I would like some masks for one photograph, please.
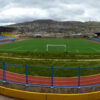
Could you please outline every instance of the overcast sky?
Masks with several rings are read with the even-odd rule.
[[[59,21],[90,21],[88,20],[95,21],[100,21],[100,0],[0,0],[0,25],[5,25],[10,24],[23,22],[36,20],[39,19],[51,19]]]

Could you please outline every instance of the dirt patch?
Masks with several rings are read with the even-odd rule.
[[[4,58],[17,59],[27,60],[31,60],[35,61],[33,60],[37,61],[35,60],[40,61],[45,61],[43,60],[52,61],[77,61],[81,62],[82,61],[86,62],[87,60],[87,62],[90,61],[100,61],[100,59],[47,59],[35,58],[27,58],[15,57],[10,57],[4,56],[0,56],[0,58]]]

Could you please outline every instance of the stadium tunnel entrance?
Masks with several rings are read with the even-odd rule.
[[[98,37],[100,37],[100,32],[94,34]]]

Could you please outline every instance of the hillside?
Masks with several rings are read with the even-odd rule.
[[[28,22],[20,23],[12,25],[9,26],[15,28],[16,28],[18,33],[21,32],[19,33],[29,34],[27,35],[41,34],[45,36],[46,35],[56,35],[69,36],[76,34],[82,33],[83,34],[98,32],[100,32],[100,22],[85,22],[73,21],[69,21],[61,22],[50,20],[34,20],[36,21]]]

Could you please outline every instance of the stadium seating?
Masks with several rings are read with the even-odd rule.
[[[18,36],[12,33],[2,33],[3,36],[12,37],[18,38],[16,37]]]
[[[6,36],[6,39],[17,39],[14,37],[10,37]]]
[[[3,36],[1,34],[0,37],[1,41],[3,38]]]
[[[95,41],[100,42],[100,38],[89,38],[89,40],[91,40]]]

